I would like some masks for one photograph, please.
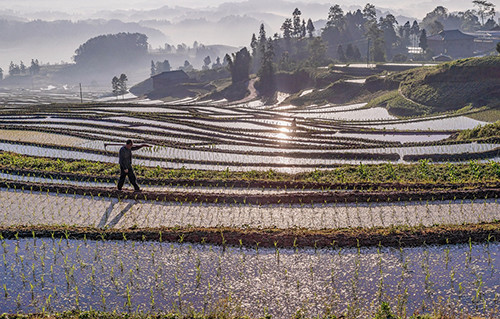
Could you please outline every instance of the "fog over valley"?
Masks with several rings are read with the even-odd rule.
[[[205,45],[221,44],[239,47],[249,45],[251,34],[257,32],[260,24],[264,23],[269,36],[279,31],[284,19],[297,7],[302,11],[304,17],[311,18],[315,23],[316,31],[323,27],[328,14],[328,9],[333,3],[321,0],[313,1],[236,1],[226,2],[221,0],[203,1],[119,1],[115,0],[107,1],[37,1],[25,0],[12,2],[1,0],[0,19],[0,67],[6,70],[11,61],[30,61],[33,57],[45,63],[70,62],[75,50],[89,38],[103,34],[122,32],[138,32],[146,34],[152,48],[164,47],[165,43],[176,45],[184,43],[190,46],[196,41]],[[415,19],[420,20],[437,5],[443,5],[451,11],[464,10],[471,7],[470,1],[463,0],[457,1],[426,2],[381,0],[372,2],[380,15],[390,12],[394,14],[399,23]],[[362,8],[366,3],[354,3],[342,0],[338,2],[345,11]]]

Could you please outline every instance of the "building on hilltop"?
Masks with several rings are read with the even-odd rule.
[[[496,45],[500,40],[500,26],[496,26],[490,30],[480,30],[473,33],[466,33],[475,37],[475,56],[482,56],[490,54],[492,52],[496,52]]]
[[[450,56],[455,59],[469,57],[474,56],[475,46],[475,36],[467,34],[465,34],[458,30],[443,30],[437,34],[427,37],[428,48],[432,50],[434,54],[441,54]]]
[[[152,76],[153,84],[153,90],[164,90],[179,84],[189,82],[190,80],[189,76],[185,72],[180,70],[173,71],[163,72],[159,74]]]

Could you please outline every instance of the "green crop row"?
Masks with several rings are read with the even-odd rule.
[[[391,163],[377,164],[340,165],[335,169],[323,170],[319,167],[309,172],[294,174],[282,173],[271,169],[264,171],[251,170],[247,172],[226,170],[217,171],[182,169],[171,169],[136,166],[135,170],[139,178],[158,179],[168,179],[217,180],[282,181],[325,183],[387,182],[408,183],[452,183],[475,182],[500,182],[500,163],[493,161],[486,163],[475,161],[459,163],[434,164],[426,160],[421,160],[416,164],[395,164]],[[0,152],[0,169],[11,171],[36,171],[48,173],[67,173],[97,177],[108,177],[120,174],[118,164],[96,162],[84,160],[65,160],[36,157],[4,152]]]

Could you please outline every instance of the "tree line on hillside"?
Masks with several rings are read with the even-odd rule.
[[[91,67],[97,67],[106,66],[110,67],[124,64],[125,63],[132,63],[147,56],[148,52],[148,37],[140,33],[123,33],[102,35],[90,39],[80,46],[75,52],[73,59],[78,66]]]
[[[39,74],[40,70],[40,64],[38,60],[39,59],[32,59],[31,61],[31,66],[27,67],[22,60],[19,64],[15,64],[12,60],[10,63],[8,72],[10,76],[19,75],[34,75]],[[3,77],[3,71],[4,70],[0,69],[0,81]]]
[[[258,35],[253,34],[250,41],[251,53],[246,47],[231,56],[226,54],[233,83],[249,80],[249,73],[256,73],[259,77],[257,87],[264,96],[275,91],[275,72],[280,71],[290,72],[303,67],[315,67],[327,65],[333,61],[348,62],[370,61],[381,62],[389,60],[401,62],[406,60],[409,47],[420,47],[423,53],[420,58],[424,59],[428,47],[427,34],[432,35],[442,31],[444,27],[458,27],[469,30],[476,30],[497,26],[492,19],[494,15],[494,5],[484,0],[474,0],[473,4],[479,9],[450,14],[446,8],[439,6],[425,16],[421,24],[408,21],[400,27],[395,17],[391,14],[377,18],[375,6],[369,3],[362,9],[345,13],[338,4],[330,7],[326,24],[319,36],[315,36],[316,29],[311,19],[302,18],[300,9],[296,8],[290,18],[286,18],[281,27],[282,34],[275,33],[271,38],[267,36],[264,24],[261,24]]]

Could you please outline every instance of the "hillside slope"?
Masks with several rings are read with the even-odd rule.
[[[406,116],[423,115],[458,110],[466,106],[479,107],[486,106],[492,109],[500,109],[500,55],[482,58],[471,58],[449,62],[435,66],[418,68],[395,74],[387,77],[395,82],[399,82],[399,89],[386,94],[381,97],[370,102],[369,106],[382,106],[387,107],[390,113],[399,116]]]

